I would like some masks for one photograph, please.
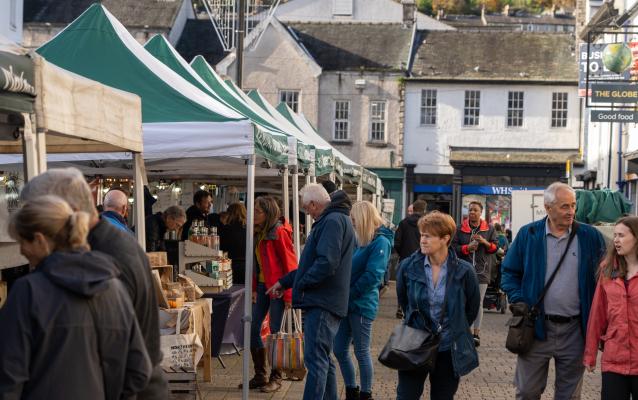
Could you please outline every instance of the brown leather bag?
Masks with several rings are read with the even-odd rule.
[[[536,304],[530,309],[526,303],[521,302],[510,304],[510,309],[513,315],[507,323],[508,329],[508,333],[506,341],[506,347],[510,352],[521,355],[526,354],[532,347],[534,340],[535,323],[540,313],[540,306],[562,263],[576,234],[579,225],[574,221],[567,245],[559,261],[557,266],[545,286]]]

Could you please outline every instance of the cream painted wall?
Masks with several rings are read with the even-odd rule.
[[[319,97],[319,124],[318,128],[322,136],[348,157],[367,167],[400,167],[402,163],[401,156],[402,150],[399,142],[400,136],[399,94],[400,74],[345,72],[337,72],[331,71],[322,73],[320,84]],[[370,102],[377,100],[386,100],[386,143],[381,145],[377,143],[370,143]],[[334,126],[335,104],[337,100],[350,101],[350,138],[346,143],[334,141]],[[365,79],[365,88],[357,89],[354,81],[358,79]],[[390,165],[391,157],[393,151],[394,164]]]
[[[406,91],[404,153],[405,163],[417,165],[415,173],[453,174],[453,170],[449,164],[449,146],[468,147],[531,149],[578,149],[579,143],[578,123],[579,115],[579,104],[576,86],[505,85],[430,83],[407,82]],[[464,90],[481,90],[480,126],[476,127],[463,127]],[[507,128],[506,123],[508,91],[524,91],[524,117],[523,128]],[[421,89],[437,89],[437,126],[421,126],[420,121]],[[552,92],[568,92],[568,119],[566,128],[551,128],[551,108]]]
[[[286,37],[288,33],[271,25],[266,30],[256,48],[247,48],[244,54],[243,89],[257,89],[275,107],[279,102],[279,90],[300,90],[300,110],[314,126],[318,126],[318,101],[320,69],[309,56],[303,54],[290,37]],[[236,73],[236,60],[229,63],[218,63],[218,72],[229,76],[234,80]],[[223,64],[223,68],[219,68],[220,64]]]

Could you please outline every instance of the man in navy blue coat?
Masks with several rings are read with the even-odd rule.
[[[355,247],[355,235],[349,215],[351,202],[344,191],[336,191],[331,195],[319,184],[308,184],[301,190],[302,206],[305,212],[312,216],[315,221],[305,244],[299,263],[298,269],[288,274],[268,290],[279,297],[284,290],[292,287],[293,307],[303,309],[304,313],[303,322],[305,332],[311,333],[304,336],[304,362],[308,371],[303,399],[309,400],[327,398],[337,399],[336,372],[335,365],[331,358],[333,344],[341,319],[347,316],[353,251]]]

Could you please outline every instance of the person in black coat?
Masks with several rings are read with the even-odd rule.
[[[416,200],[411,206],[413,212],[405,217],[399,224],[394,237],[394,248],[399,256],[399,261],[398,265],[400,265],[403,260],[409,257],[420,248],[420,233],[417,225],[418,221],[425,212],[427,205],[426,201],[422,200]],[[397,306],[396,317],[399,319],[403,318],[403,312],[400,307],[400,305]],[[400,273],[397,270],[397,275]]]
[[[63,169],[50,169],[30,180],[24,187],[20,195],[22,201],[34,200],[48,194],[55,194],[63,199],[76,211],[84,211],[90,215],[88,242],[92,250],[102,252],[110,256],[119,274],[119,278],[130,297],[153,369],[150,381],[145,389],[136,396],[138,400],[148,399],[157,400],[168,398],[168,387],[165,375],[160,365],[162,358],[160,347],[158,303],[148,258],[143,248],[128,234],[124,233],[106,221],[99,219],[90,188],[81,172],[73,167]]]
[[[27,203],[11,218],[10,231],[13,238],[20,242],[21,253],[27,258],[34,272],[18,280],[13,287],[5,305],[0,311],[0,361],[0,399],[100,399],[115,400],[132,397],[146,387],[151,375],[152,367],[135,315],[131,302],[122,282],[117,279],[118,271],[111,258],[101,253],[88,251],[87,238],[90,216],[86,213],[73,211],[69,205],[57,196],[45,196]]]
[[[233,279],[233,284],[245,284],[245,265],[246,243],[246,209],[244,205],[240,203],[234,203],[228,206],[226,224],[221,225],[219,229],[220,243],[220,250],[227,251],[232,263]]]
[[[190,228],[195,221],[203,221],[207,227],[210,227],[209,215],[212,204],[212,196],[208,191],[202,190],[198,190],[193,197],[193,205],[186,210],[186,222],[183,227],[182,232],[182,240],[188,240],[189,232]]]

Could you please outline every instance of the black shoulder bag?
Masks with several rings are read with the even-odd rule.
[[[447,291],[446,287],[446,295],[443,302],[441,315],[438,324],[437,332],[433,332],[429,329],[419,329],[408,326],[409,321],[415,311],[414,310],[405,322],[395,327],[388,341],[382,350],[378,359],[383,365],[392,369],[405,371],[418,369],[424,367],[429,373],[434,369],[439,346],[443,320],[446,313]],[[417,312],[427,324],[428,319],[424,317],[418,307],[417,301]]]
[[[534,339],[535,323],[540,313],[540,306],[546,294],[562,264],[578,229],[578,224],[574,221],[572,228],[566,247],[554,271],[545,286],[537,302],[530,309],[527,303],[520,302],[509,305],[513,315],[507,323],[508,329],[508,333],[506,341],[506,348],[511,352],[517,354],[525,354],[531,349]]]

